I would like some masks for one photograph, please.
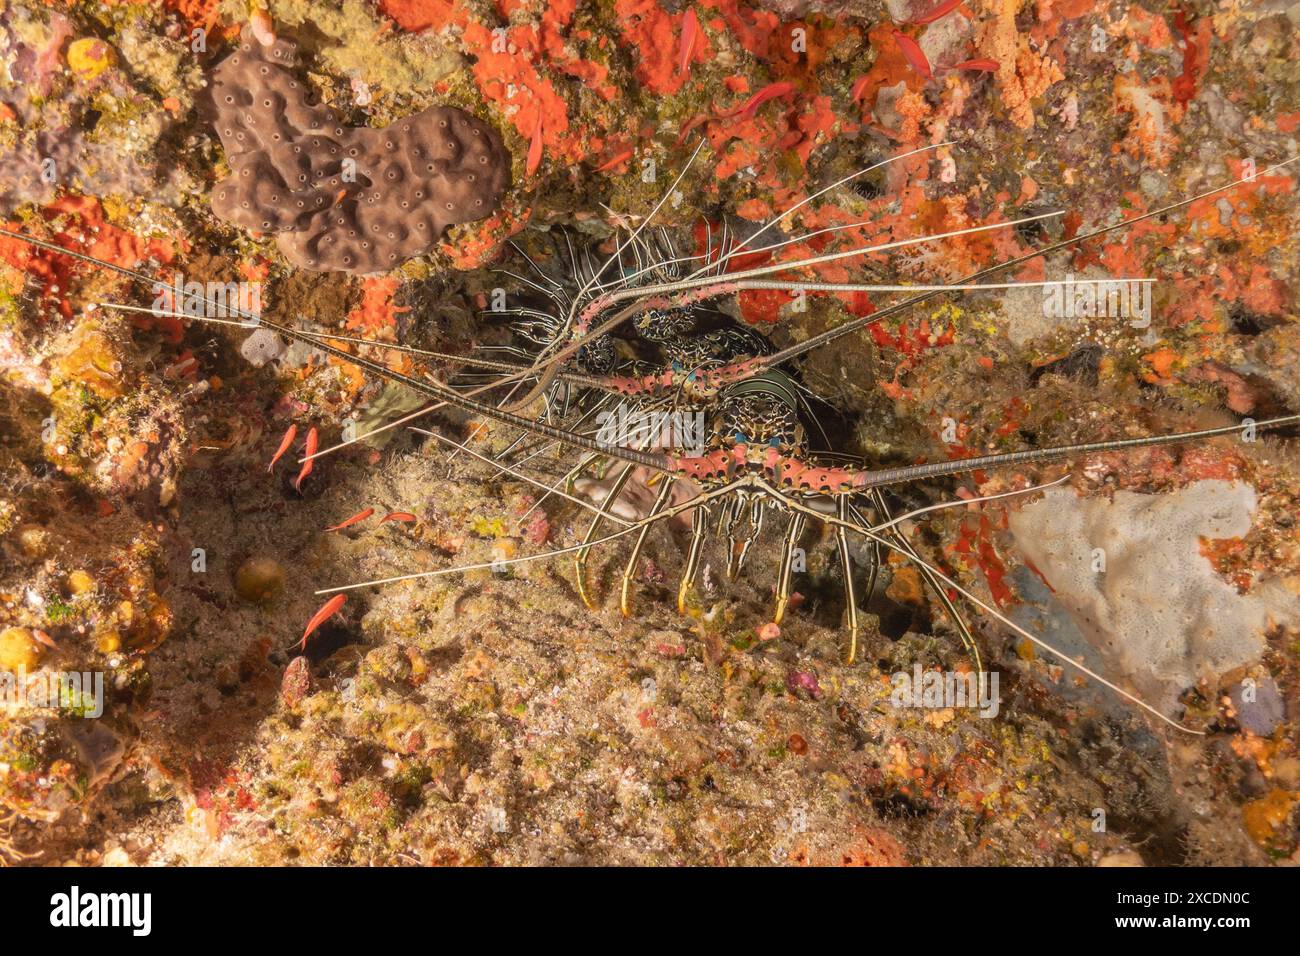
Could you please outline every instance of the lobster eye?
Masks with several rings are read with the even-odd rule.
[[[733,437],[737,444],[744,444],[746,445],[750,443],[748,438],[742,431],[737,431]]]
[[[769,446],[775,448],[779,448],[781,443],[781,439],[777,436],[773,436],[768,442]]]

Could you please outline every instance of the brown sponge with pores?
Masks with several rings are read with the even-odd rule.
[[[233,174],[213,187],[212,209],[219,218],[253,231],[277,233],[278,246],[290,262],[309,269],[360,274],[386,271],[432,248],[449,226],[489,217],[509,183],[511,159],[494,130],[460,108],[433,106],[381,129],[343,126],[334,110],[315,102],[291,71],[297,47],[282,39],[264,48],[245,31],[240,47],[214,69],[210,91],[216,127]]]

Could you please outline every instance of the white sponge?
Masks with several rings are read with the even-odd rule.
[[[1085,637],[1147,702],[1173,716],[1180,693],[1203,677],[1212,677],[1260,659],[1269,623],[1300,616],[1300,601],[1277,580],[1258,582],[1245,596],[1218,574],[1200,550],[1200,538],[1218,539],[1243,536],[1250,530],[1257,500],[1253,487],[1243,483],[1205,479],[1172,493],[1151,495],[1120,491],[1112,498],[1080,498],[1071,489],[1050,489],[1041,499],[1010,515],[1010,527],[1022,552],[1044,576]]]

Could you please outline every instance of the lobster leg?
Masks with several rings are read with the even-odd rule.
[[[637,536],[630,556],[623,571],[621,585],[620,610],[624,617],[630,617],[630,592],[631,582],[639,562],[642,549],[651,528],[651,524],[645,524]],[[663,511],[669,500],[675,480],[671,478],[666,478],[650,513],[651,517]]]
[[[780,624],[789,603],[793,570],[792,563],[794,549],[797,541],[804,528],[805,520],[803,516],[793,512],[788,523],[786,537],[783,547],[777,588],[776,601],[773,619],[775,624]]]
[[[865,592],[865,603],[869,604],[875,591],[882,562],[881,546],[877,540],[871,540],[867,551],[869,567]],[[863,520],[856,508],[850,508],[854,514],[859,520]]]
[[[860,617],[857,602],[852,563],[846,530],[842,524],[836,526],[836,540],[839,559],[842,566],[849,632],[849,642],[844,655],[844,664],[851,665],[856,661],[860,630]],[[841,522],[847,522],[849,517],[849,496],[841,496],[838,500],[838,515]]]
[[[749,510],[746,514],[746,502],[738,499],[728,518],[727,525],[728,558],[726,571],[727,581],[734,581],[742,569],[751,547],[761,530],[765,510],[760,502],[756,501],[749,503]],[[738,538],[741,520],[747,521],[747,528],[743,538]]]
[[[632,472],[632,465],[626,465],[619,473],[600,507],[600,512],[592,521],[584,538],[583,547],[578,551],[574,561],[577,587],[580,597],[588,608],[594,610],[596,606],[587,589],[585,577],[586,563],[592,543],[597,536],[605,515],[609,512],[622,490]]]
[[[749,532],[744,540],[736,557],[736,573],[739,574],[743,570],[746,559],[751,550],[752,546],[762,532],[763,522],[767,509],[763,502],[756,499],[751,504],[749,515]]]
[[[562,482],[565,491],[572,494],[575,490],[575,482],[587,468],[597,461],[601,456],[593,454],[583,457],[576,466],[568,471],[563,477]]]
[[[692,534],[685,566],[679,586],[677,601],[678,613],[685,614],[687,594],[695,578],[707,529],[707,511],[702,507],[695,510],[692,516]]]

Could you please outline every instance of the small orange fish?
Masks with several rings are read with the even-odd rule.
[[[338,594],[328,600],[312,617],[308,623],[301,640],[301,650],[305,651],[308,638],[327,620],[339,611],[346,601],[346,595]]]
[[[679,49],[679,72],[686,73],[689,69],[692,54],[699,27],[698,18],[693,8],[688,8],[683,19],[682,30]]]
[[[628,149],[621,152],[607,162],[596,168],[595,172],[604,172],[614,168],[631,158],[634,154],[634,150]]]
[[[955,64],[954,68],[960,70],[968,70],[988,72],[996,72],[999,68],[997,61],[990,59],[972,59]]]
[[[681,145],[686,139],[690,132],[697,127],[708,120],[707,116],[703,114],[696,114],[682,126],[677,141],[677,145]]]
[[[869,75],[864,75],[854,82],[850,92],[851,99],[855,102],[859,102],[863,97],[866,89],[870,80]]]
[[[409,523],[414,522],[418,520],[417,516],[408,512],[397,511],[389,513],[379,520],[379,525],[391,520]]]
[[[296,424],[291,424],[285,433],[278,448],[270,462],[267,469],[268,473],[272,472],[276,463],[292,445],[297,433],[297,428]]]
[[[310,457],[315,453],[318,447],[318,435],[317,430],[314,426],[309,429],[306,439],[304,452],[307,460],[303,462],[302,468],[294,483],[295,490],[301,492],[301,484],[313,469],[314,460]]]
[[[375,512],[375,508],[367,508],[362,511],[357,513],[334,526],[324,529],[327,533],[341,530],[354,525],[372,516]]]
[[[540,109],[531,138],[526,164],[526,175],[531,176],[539,168],[543,153],[543,140],[542,136],[543,128],[542,115]]]
[[[923,25],[931,23],[941,18],[954,10],[962,4],[963,0],[945,0],[928,13],[907,22],[914,24]]]
[[[265,9],[255,7],[250,14],[249,21],[250,31],[263,47],[271,47],[276,41],[273,23],[269,14]]]
[[[898,45],[904,57],[912,68],[923,76],[929,79],[932,75],[932,70],[929,61],[916,41],[896,29],[892,34]]]
[[[737,115],[748,116],[753,114],[761,105],[769,100],[785,96],[793,92],[794,88],[793,84],[788,82],[777,82],[765,86],[748,99],[742,106],[722,114],[719,118],[726,118]]]

